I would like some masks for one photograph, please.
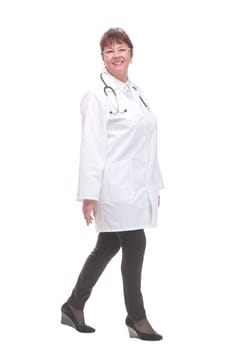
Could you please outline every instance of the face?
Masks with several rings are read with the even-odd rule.
[[[132,57],[132,53],[128,46],[123,42],[121,43],[114,43],[105,47],[103,51],[102,57],[107,69],[110,73],[111,74],[118,79],[125,81],[127,80],[128,74],[128,67],[130,63]]]

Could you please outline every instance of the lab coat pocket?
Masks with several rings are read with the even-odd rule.
[[[115,161],[110,163],[106,165],[104,172],[103,181],[101,192],[101,202],[126,202],[132,199],[134,195],[133,177],[131,160],[122,160],[120,161]]]

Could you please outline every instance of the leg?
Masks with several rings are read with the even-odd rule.
[[[68,298],[68,303],[75,317],[80,324],[84,324],[83,310],[85,303],[89,297],[94,286],[110,260],[120,249],[120,242],[118,236],[113,232],[108,232],[106,233],[99,233],[98,239],[96,245],[94,249],[87,259],[81,271],[76,284],[69,299]]]
[[[146,244],[146,239],[144,229],[131,231],[121,232],[119,234],[122,247],[122,263],[121,267],[123,280],[125,302],[128,315],[126,322],[131,325],[139,332],[143,333],[146,339],[145,333],[149,335],[148,338],[153,338],[160,338],[159,334],[153,335],[156,333],[150,324],[146,317],[141,289],[141,276]]]
[[[146,244],[146,240],[144,230],[137,230],[133,231],[128,231],[119,233],[122,249],[122,262],[121,267],[123,282],[124,294],[126,307],[129,317],[133,320],[141,320],[146,318],[146,317],[141,290],[141,278],[142,268]]]

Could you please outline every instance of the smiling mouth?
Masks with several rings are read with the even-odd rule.
[[[123,63],[123,60],[117,60],[111,63],[114,65],[119,65]]]

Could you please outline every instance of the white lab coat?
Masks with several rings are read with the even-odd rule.
[[[99,76],[93,87],[83,96],[81,103],[82,127],[82,135],[80,155],[80,163],[77,200],[94,199],[98,201],[97,214],[95,219],[96,231],[101,232],[123,231],[153,227],[157,226],[158,198],[158,193],[164,186],[157,158],[157,121],[152,111],[143,104],[139,97],[140,94],[146,103],[147,102],[141,90],[130,81],[126,84],[119,81],[108,73],[104,73],[103,77],[106,83],[114,89],[117,95],[120,113],[114,114],[109,112],[116,111],[117,103],[113,93],[108,89],[108,98],[104,92],[104,85]]]

